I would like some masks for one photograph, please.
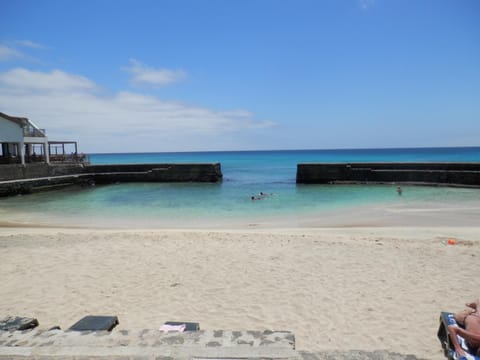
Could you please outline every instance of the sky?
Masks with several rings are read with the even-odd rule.
[[[122,0],[0,0],[0,112],[29,119],[46,130],[50,140],[77,140],[81,152],[134,152],[376,148],[466,146],[480,146],[480,0]]]

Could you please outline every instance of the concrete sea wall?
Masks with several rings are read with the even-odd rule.
[[[0,165],[0,181],[16,180],[25,179],[30,179],[75,174],[84,173],[84,166],[81,164],[54,164],[34,163],[25,165],[17,164],[10,164]]]
[[[297,164],[297,171],[296,182],[300,184],[352,183],[395,183],[440,185],[455,186],[469,186],[480,187],[480,163],[309,163],[307,164]]]
[[[19,194],[27,194],[33,192],[51,190],[61,187],[75,185],[106,184],[124,182],[219,182],[223,178],[220,163],[206,164],[171,164],[93,165],[66,165],[30,164],[25,166],[19,165],[0,165],[0,196],[9,196]]]
[[[93,176],[96,183],[132,182],[219,182],[222,178],[221,167],[219,163],[210,164],[194,163],[188,164],[158,164],[104,165],[90,165],[85,167],[85,173],[89,173]]]

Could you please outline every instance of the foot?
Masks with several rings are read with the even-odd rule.
[[[474,302],[464,304],[468,307],[473,309],[477,309],[477,307],[480,301],[480,299]]]

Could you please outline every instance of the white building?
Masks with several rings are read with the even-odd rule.
[[[24,165],[28,162],[40,162],[50,163],[51,157],[51,145],[56,150],[53,159],[65,160],[65,144],[73,144],[75,157],[76,159],[77,151],[77,146],[76,142],[65,142],[53,141],[49,142],[44,129],[41,129],[27,118],[10,116],[0,112],[0,164],[19,163]],[[58,154],[59,146],[62,151]]]

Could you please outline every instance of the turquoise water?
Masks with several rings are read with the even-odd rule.
[[[122,224],[129,227],[135,224],[149,225],[174,223],[179,224],[197,224],[203,221],[235,221],[239,219],[260,220],[275,217],[320,214],[340,209],[379,204],[393,205],[420,202],[434,204],[456,203],[463,204],[479,200],[480,192],[476,189],[463,189],[428,187],[405,187],[403,196],[398,196],[393,185],[372,186],[358,185],[299,185],[295,184],[296,164],[304,162],[412,162],[459,161],[480,162],[480,148],[341,150],[237,152],[160,153],[136,154],[93,154],[89,156],[92,164],[134,163],[157,163],[220,162],[224,178],[221,183],[211,184],[186,183],[180,184],[141,183],[100,186],[78,189],[71,189],[0,199],[0,215],[5,218],[9,214],[21,214],[25,222],[97,224],[102,222]],[[272,194],[254,202],[249,198],[262,192]]]

